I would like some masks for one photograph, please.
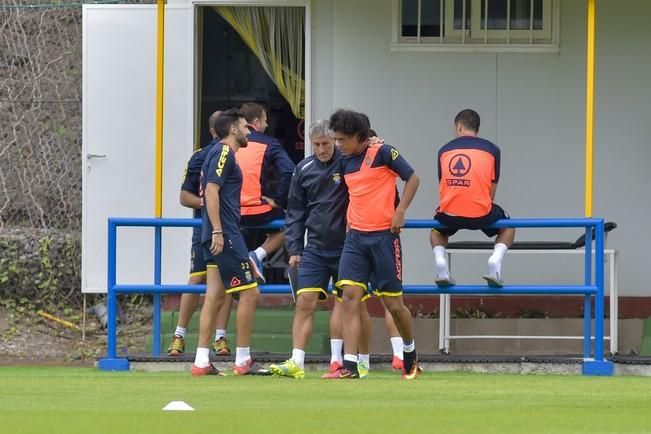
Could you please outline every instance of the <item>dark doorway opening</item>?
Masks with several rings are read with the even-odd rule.
[[[210,114],[217,110],[239,107],[245,102],[254,102],[263,103],[268,109],[269,126],[265,133],[278,139],[294,162],[300,162],[304,157],[304,123],[302,119],[297,119],[292,112],[289,105],[279,92],[276,86],[266,73],[258,59],[237,33],[211,6],[199,7],[199,18],[202,31],[199,36],[199,56],[200,86],[198,119],[200,146],[210,141],[207,122]]]
[[[198,7],[197,21],[199,30],[198,35],[198,102],[197,137],[200,142],[194,145],[199,148],[211,140],[208,128],[208,118],[214,111],[236,108],[247,102],[255,102],[263,104],[267,109],[269,127],[264,133],[274,137],[279,141],[293,161],[297,163],[304,158],[304,121],[295,117],[289,105],[265,71],[259,60],[234,29],[210,6]],[[265,276],[268,283],[287,283],[284,274],[287,257],[282,251],[271,255],[265,263]],[[244,229],[243,233],[250,250],[262,244],[268,231]],[[278,177],[273,170],[265,174],[266,181],[262,191],[274,191]]]

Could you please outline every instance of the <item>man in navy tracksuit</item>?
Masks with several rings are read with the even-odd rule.
[[[297,300],[293,329],[293,347],[292,358],[281,364],[269,366],[275,375],[304,378],[304,358],[307,342],[312,332],[313,313],[319,300],[327,300],[329,279],[337,280],[337,272],[346,230],[346,211],[348,204],[348,194],[340,169],[341,152],[334,146],[334,141],[327,120],[316,121],[310,128],[309,135],[315,154],[306,158],[298,164],[294,172],[290,188],[286,218],[285,245],[290,255],[289,266],[298,266],[297,283],[295,288]],[[335,329],[340,329],[341,316],[336,314],[341,303],[336,303],[331,326],[335,323]],[[341,358],[341,339],[338,349],[333,347],[333,358]],[[308,233],[307,245],[303,242],[306,229]],[[332,363],[341,364],[340,360]]]

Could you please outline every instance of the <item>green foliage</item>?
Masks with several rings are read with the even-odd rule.
[[[518,313],[518,317],[520,318],[531,319],[543,319],[550,318],[550,315],[546,312],[535,309],[527,309],[519,308]]]
[[[501,316],[501,313],[494,314],[488,311],[484,311],[479,308],[474,307],[466,304],[464,307],[454,309],[452,317],[462,319],[475,319],[496,318]]]
[[[0,250],[3,254],[0,258],[0,302],[6,308],[19,314],[35,312],[39,307],[51,312],[62,312],[67,315],[79,311],[81,296],[79,285],[80,279],[80,239],[67,233],[52,232],[48,233],[33,231],[5,234],[0,240]]]
[[[0,250],[3,254],[0,258],[0,286],[7,284],[11,280],[20,274],[20,268],[17,259],[17,250],[15,245],[9,243],[5,240],[0,240]]]

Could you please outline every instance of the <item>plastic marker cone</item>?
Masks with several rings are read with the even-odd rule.
[[[189,405],[183,401],[172,401],[163,408],[162,410],[167,411],[194,411],[194,408]]]

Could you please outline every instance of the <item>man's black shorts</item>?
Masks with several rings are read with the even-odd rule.
[[[433,218],[447,227],[444,229],[432,229],[435,231],[448,236],[454,235],[459,229],[476,230],[480,230],[485,233],[488,237],[494,237],[499,233],[500,229],[487,229],[488,226],[501,219],[509,219],[510,217],[499,205],[493,204],[490,212],[484,216],[476,218],[470,218],[455,216],[451,216],[437,211]]]
[[[190,277],[202,276],[206,276],[206,262],[204,253],[204,249],[200,242],[193,242],[191,249],[191,258]]]
[[[338,271],[341,254],[341,250],[324,250],[309,248],[304,249],[298,268],[297,281],[297,295],[306,292],[319,292],[319,299],[323,301],[327,300],[329,283],[332,278],[334,284],[338,279]]]
[[[222,252],[216,256],[211,253],[209,249],[212,242],[210,240],[203,243],[204,251],[204,256],[207,268],[218,268],[227,294],[231,294],[253,288],[257,285],[256,281],[252,274],[250,261],[245,243],[241,234],[228,235],[224,233],[224,246]]]

